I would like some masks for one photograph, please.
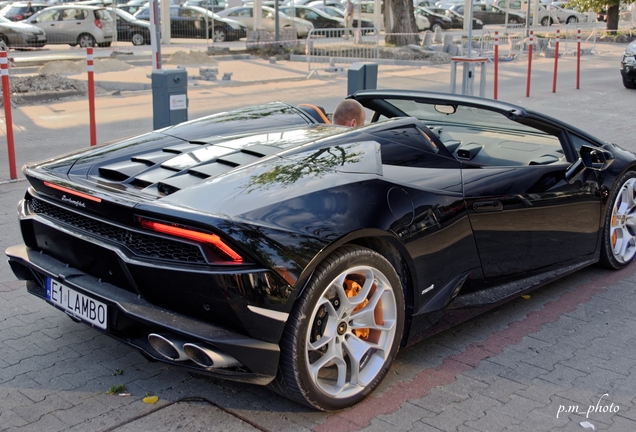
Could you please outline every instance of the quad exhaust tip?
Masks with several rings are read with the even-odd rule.
[[[184,361],[189,359],[183,348],[185,342],[170,336],[166,336],[152,333],[148,335],[148,340],[150,344],[159,354],[168,359],[174,361]]]
[[[214,369],[241,366],[240,362],[230,355],[217,351],[206,345],[198,344],[187,342],[180,338],[174,335],[164,335],[152,333],[148,335],[148,340],[150,344],[159,354],[168,359],[174,361],[180,361],[191,360],[198,365],[207,369]]]
[[[183,348],[189,358],[194,362],[207,369],[213,369],[240,366],[240,362],[231,356],[211,349],[210,348],[192,343],[186,343]]]

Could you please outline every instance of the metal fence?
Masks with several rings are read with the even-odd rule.
[[[363,33],[360,29],[352,28],[343,28],[339,29],[315,29],[310,31],[306,41],[306,47],[305,51],[309,72],[322,70],[335,71],[345,68],[356,62],[374,60],[379,59],[379,35],[372,28]]]

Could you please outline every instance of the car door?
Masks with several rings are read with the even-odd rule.
[[[253,8],[244,7],[235,10],[229,13],[227,17],[231,19],[242,23],[246,25],[249,30],[252,30],[254,27],[253,12]]]
[[[179,11],[179,18],[182,24],[183,37],[196,38],[206,37],[206,23],[204,15],[196,10],[182,7],[178,9]]]
[[[60,22],[59,20],[60,16],[60,9],[55,8],[43,11],[42,13],[27,20],[27,22],[43,29],[47,36],[47,43],[53,44],[62,43],[62,40],[59,28]]]
[[[597,171],[586,170],[573,182],[566,181],[566,171],[573,161],[565,155],[577,154],[575,149],[586,143],[584,139],[578,138],[563,131],[556,135],[536,133],[524,129],[518,136],[489,133],[472,135],[470,143],[463,141],[456,154],[460,160],[464,157],[462,172],[465,199],[485,278],[489,280],[508,277],[514,274],[547,268],[553,265],[590,256],[595,252],[599,234],[601,210],[601,196]]]
[[[75,44],[79,35],[84,32],[92,33],[86,28],[88,24],[92,24],[85,20],[89,14],[87,10],[73,7],[65,7],[61,12],[60,20],[58,24],[58,31],[60,42],[64,43]]]

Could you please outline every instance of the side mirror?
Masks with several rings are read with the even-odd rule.
[[[589,169],[597,171],[601,171],[607,169],[615,159],[614,155],[608,150],[586,146],[582,146],[579,152],[581,157],[568,168],[565,173],[565,180],[571,184],[580,176],[585,169]]]

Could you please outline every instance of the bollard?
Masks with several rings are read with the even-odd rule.
[[[531,72],[532,61],[533,43],[533,31],[530,31],[529,39],[528,54],[528,67],[527,80],[526,97],[530,97]]]
[[[581,42],[581,28],[577,29],[577,59],[576,80],[576,89],[580,89],[580,64],[581,50],[580,46]]]
[[[499,47],[499,38],[498,31],[495,31],[494,44],[494,99],[497,100],[498,98],[498,69]]]
[[[89,113],[89,123],[90,145],[95,147],[96,143],[96,131],[95,108],[94,78],[94,68],[93,47],[87,47],[87,62],[88,84]]]
[[[7,51],[0,51],[0,67],[2,79],[3,102],[5,111],[5,118],[7,137],[8,158],[10,173],[10,177],[13,181],[17,179],[17,174],[15,157],[14,142],[12,118],[9,81],[8,72],[8,66]]]
[[[559,49],[560,33],[560,29],[557,29],[556,32],[555,54],[554,74],[553,81],[553,87],[552,91],[556,93],[557,73],[558,65]]]

